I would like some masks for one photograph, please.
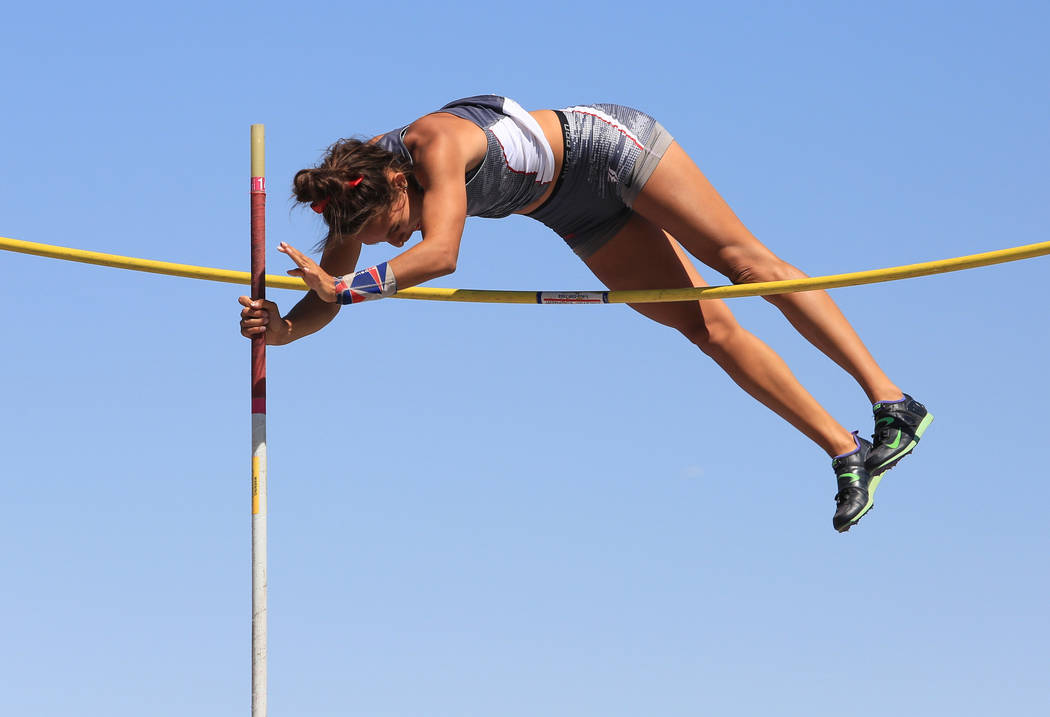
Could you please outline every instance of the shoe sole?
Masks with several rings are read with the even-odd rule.
[[[898,462],[912,452],[917,445],[920,439],[934,419],[933,413],[928,413],[920,423],[914,434],[914,439],[897,454],[876,468],[872,469],[871,473],[877,473],[877,477],[881,478],[884,473],[896,466]]]
[[[848,523],[844,526],[836,530],[841,533],[848,532],[850,528],[857,524],[874,506],[874,495],[876,490],[882,479],[882,474],[872,478],[868,487],[868,501],[863,509]]]

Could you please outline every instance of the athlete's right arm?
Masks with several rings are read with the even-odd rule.
[[[276,303],[265,300],[253,300],[247,296],[241,296],[238,300],[242,306],[240,326],[242,335],[251,338],[265,332],[267,345],[284,345],[320,330],[325,326],[339,313],[340,304],[322,301],[314,291],[310,291],[282,318]],[[331,241],[323,254],[319,265],[328,273],[336,276],[352,273],[356,266],[361,250],[360,242],[349,237],[338,241]]]

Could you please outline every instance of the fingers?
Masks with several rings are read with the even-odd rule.
[[[277,311],[278,307],[273,302],[266,300],[253,300],[248,297],[240,297],[238,301],[241,305],[245,307],[241,312],[242,317],[256,317],[265,315],[272,311]]]
[[[241,335],[250,338],[260,335],[265,335],[267,328],[266,326],[256,327],[252,327],[242,326],[240,330]]]
[[[278,250],[290,257],[297,264],[296,268],[287,271],[288,275],[301,278],[309,288],[317,294],[322,300],[330,303],[335,301],[334,284],[333,278],[312,259],[285,242],[280,242]]]
[[[279,242],[278,250],[287,255],[296,263],[297,267],[287,271],[287,274],[307,280],[308,275],[314,273],[320,269],[312,259],[285,242]]]
[[[321,275],[323,272],[318,264],[311,258],[285,242],[280,242],[278,249],[290,257],[296,263],[297,268],[287,272],[293,276],[298,276],[306,280],[309,275],[314,274]]]
[[[266,332],[269,322],[268,316],[260,318],[242,318],[240,322],[240,330],[241,334],[248,337],[263,334]]]
[[[287,243],[282,241],[278,246],[278,250],[287,255],[301,268],[305,268],[314,263],[312,259]]]
[[[237,301],[244,307],[240,313],[240,331],[242,335],[250,338],[265,333],[270,322],[271,313],[279,316],[278,307],[273,302],[265,300],[254,300],[246,296],[240,296]]]

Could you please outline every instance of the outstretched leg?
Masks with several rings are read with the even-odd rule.
[[[854,450],[857,445],[849,432],[831,417],[823,407],[802,387],[783,360],[769,347],[737,323],[726,304],[716,300],[631,305],[635,310],[660,323],[676,329],[718,363],[738,385],[814,441],[832,457]],[[584,262],[609,289],[618,290],[689,287],[706,285],[675,241],[652,222],[637,214],[616,236]]]
[[[658,226],[665,229],[699,260],[728,277],[734,284],[801,278],[806,275],[777,257],[750,233],[679,145],[673,142],[634,203],[634,209]],[[827,293],[822,290],[764,297],[778,308],[804,337],[855,378],[873,403],[900,399],[902,392],[882,371],[857,334]]]

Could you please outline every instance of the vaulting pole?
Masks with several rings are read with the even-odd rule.
[[[267,465],[266,442],[266,347],[265,334],[253,337],[251,344],[252,501],[252,682],[251,717],[266,717],[267,713]],[[253,300],[265,299],[265,171],[264,124],[252,124],[251,129],[251,188],[250,192],[251,236],[251,296]]]

